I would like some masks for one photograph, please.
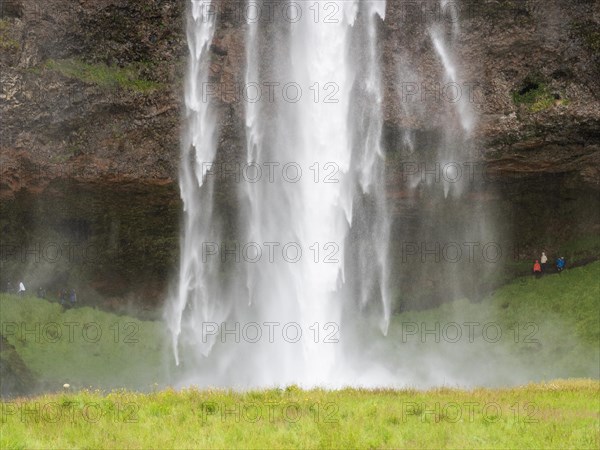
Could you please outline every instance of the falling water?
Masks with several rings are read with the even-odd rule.
[[[427,10],[438,12],[427,16],[427,23],[423,24],[432,49],[430,53],[411,55],[405,54],[401,61],[400,80],[410,79],[420,86],[427,84],[430,90],[441,91],[435,102],[401,102],[406,122],[421,121],[423,129],[428,130],[428,138],[416,143],[412,132],[405,132],[404,142],[408,144],[411,160],[420,167],[418,175],[406,179],[412,213],[401,231],[403,241],[420,247],[418,258],[403,268],[410,273],[411,286],[400,286],[405,292],[413,286],[424,286],[429,305],[464,297],[476,298],[480,296],[478,286],[491,271],[498,268],[492,250],[496,250],[494,235],[488,213],[481,199],[482,163],[472,144],[473,133],[476,128],[476,116],[473,106],[473,86],[461,71],[460,12],[461,3],[444,0],[432,0],[426,3]],[[439,67],[436,73],[420,73],[415,69],[424,58],[431,58],[433,67]],[[483,252],[484,248],[490,250],[490,259]],[[443,248],[452,248],[451,252],[443,254]]]
[[[208,13],[212,0],[191,1],[187,15],[187,40],[189,52],[189,61],[185,87],[185,132],[182,139],[180,173],[180,187],[184,208],[184,227],[181,247],[180,268],[177,294],[173,296],[167,304],[166,317],[173,340],[173,347],[176,363],[180,362],[179,348],[181,339],[188,345],[194,347],[202,354],[207,355],[215,340],[202,339],[195,331],[200,323],[216,320],[224,315],[219,303],[213,300],[219,296],[218,285],[208,281],[215,276],[218,268],[214,263],[202,261],[201,251],[203,242],[215,242],[219,240],[219,225],[213,220],[212,183],[205,183],[206,170],[214,159],[216,150],[216,120],[210,104],[202,99],[202,86],[207,81],[210,59],[209,49],[215,30],[215,16]]]
[[[249,105],[245,108],[248,131],[247,161],[262,167],[269,161],[291,170],[292,182],[278,176],[274,183],[241,184],[240,188],[247,198],[247,242],[275,242],[278,249],[275,261],[263,260],[248,268],[247,281],[249,298],[258,318],[284,324],[297,323],[304,334],[297,345],[274,344],[264,350],[279,369],[273,374],[258,374],[273,382],[318,384],[326,382],[335,363],[335,346],[315,343],[309,327],[319,328],[328,323],[339,324],[340,299],[335,296],[343,271],[344,257],[342,245],[348,230],[349,200],[342,187],[350,165],[350,145],[347,119],[350,101],[349,95],[352,81],[347,62],[347,36],[356,11],[356,5],[347,1],[342,6],[344,13],[337,24],[327,24],[307,18],[291,24],[284,39],[289,54],[279,51],[269,62],[271,68],[262,72],[263,79],[256,79],[257,66],[266,63],[262,57],[248,60],[248,83],[259,81],[295,83],[305,92],[301,96],[294,92],[294,99],[277,98],[273,105]],[[337,103],[325,103],[317,97],[324,82],[338,89]],[[335,165],[337,183],[323,183],[318,172],[326,169],[328,164]],[[249,55],[259,46],[256,25],[251,25],[248,37]],[[293,249],[292,256],[284,260],[278,253],[287,246]],[[334,255],[329,262],[324,262],[322,253],[331,249]],[[312,92],[307,89],[316,86]]]
[[[499,262],[494,254],[487,254],[485,249],[496,248],[496,239],[490,224],[489,211],[484,206],[478,191],[482,180],[481,173],[482,167],[478,152],[473,152],[470,143],[476,124],[472,101],[473,97],[465,88],[468,84],[461,73],[455,60],[459,57],[453,53],[452,48],[459,48],[460,19],[457,8],[448,8],[448,0],[440,0],[440,8],[447,15],[445,25],[435,24],[429,27],[429,34],[437,57],[443,69],[440,77],[442,84],[450,89],[454,86],[461,89],[457,100],[447,101],[443,113],[444,126],[441,144],[437,147],[436,157],[447,176],[441,178],[445,201],[436,209],[438,216],[434,222],[447,222],[450,216],[454,226],[437,231],[439,241],[460,242],[463,246],[467,243],[478,249],[470,262],[468,258],[464,258],[457,264],[452,261],[452,257],[448,257],[442,274],[443,278],[440,283],[451,299],[466,296],[476,298],[480,296],[479,288],[473,289],[473,281],[485,279]],[[477,176],[465,176],[466,171],[475,166]],[[453,198],[447,200],[448,194],[452,194]],[[455,7],[461,4],[457,1]]]
[[[452,93],[447,97],[442,112],[443,116],[444,134],[442,143],[436,151],[437,161],[441,167],[451,167],[455,164],[461,165],[466,159],[468,154],[466,143],[475,125],[475,118],[469,102],[470,97],[461,91],[464,86],[452,53],[451,48],[457,45],[457,38],[460,31],[460,23],[456,8],[448,8],[448,0],[439,0],[440,12],[445,15],[445,20],[430,25],[428,30],[435,53],[444,72],[440,73],[440,84],[447,90],[459,90],[460,94],[453,97]],[[455,195],[460,196],[464,188],[464,179],[459,179],[455,171],[447,177],[443,177],[442,183],[445,197],[453,189]],[[459,182],[451,181],[455,176]],[[447,101],[450,97],[453,101]]]
[[[406,343],[403,324],[393,323],[389,283],[393,280],[396,309],[413,295],[412,307],[421,306],[424,294],[436,297],[425,306],[460,298],[481,299],[479,284],[497,267],[483,256],[481,249],[495,240],[482,186],[456,171],[397,185],[404,199],[391,229],[386,193],[385,153],[397,150],[383,148],[383,94],[379,29],[386,12],[385,0],[312,1],[299,20],[250,21],[244,25],[246,62],[241,83],[263,93],[234,106],[206,100],[203,85],[210,79],[211,43],[217,24],[209,1],[192,0],[187,15],[189,65],[185,88],[185,129],[182,140],[180,182],[184,211],[179,278],[165,311],[174,353],[173,384],[243,388],[297,384],[303,387],[377,386],[492,385],[520,382],[536,376],[534,369],[501,346]],[[464,169],[478,160],[472,151],[477,122],[470,96],[463,93],[457,101],[403,103],[398,110],[408,129],[404,140],[410,159],[419,163]],[[461,52],[460,13],[446,0],[427,0],[445,11],[444,21],[418,24],[414,29],[421,41],[417,47],[398,45],[400,81],[464,86],[468,76]],[[468,244],[460,260],[449,261],[418,254],[411,264],[398,264],[398,242],[420,246],[421,251]],[[225,180],[214,176],[212,163],[242,163],[244,176]],[[447,317],[450,321],[469,322],[469,318]],[[469,248],[475,251],[474,259],[465,257]],[[251,2],[265,7],[271,1]],[[390,271],[391,254],[397,265]],[[220,120],[227,109],[230,120]],[[282,0],[279,5],[299,4]]]
[[[339,344],[357,333],[351,325],[357,312],[385,334],[389,323],[390,302],[387,290],[387,240],[389,232],[383,177],[383,152],[381,147],[382,103],[376,29],[385,12],[385,0],[316,2],[311,12],[307,8],[299,21],[252,22],[247,24],[245,86],[292,86],[259,100],[245,102],[245,133],[244,166],[261,177],[255,182],[243,181],[237,184],[239,219],[234,244],[250,251],[250,256],[226,265],[205,255],[206,242],[218,243],[221,237],[212,184],[202,180],[205,173],[197,161],[210,162],[215,159],[215,111],[203,99],[199,88],[208,76],[208,49],[216,24],[191,8],[188,14],[188,44],[190,48],[190,68],[186,85],[187,132],[182,149],[181,189],[185,208],[185,217],[178,290],[169,303],[166,315],[173,335],[174,352],[186,383],[247,387],[296,383],[304,386],[354,384],[356,379],[345,364],[353,349]],[[351,51],[352,44],[367,51],[358,57]],[[211,324],[218,324],[219,332],[215,334]],[[252,339],[247,338],[248,327],[252,327]]]

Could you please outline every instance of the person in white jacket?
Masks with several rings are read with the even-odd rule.
[[[546,272],[547,265],[548,259],[544,251],[542,254],[540,260],[542,271],[543,274],[547,273]]]
[[[18,295],[22,297],[23,295],[24,297],[25,293],[26,290],[23,282],[21,281],[19,284]]]

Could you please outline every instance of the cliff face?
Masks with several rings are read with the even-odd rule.
[[[3,118],[3,155],[15,164],[14,177],[3,177],[5,186],[23,179],[22,184],[29,188],[35,187],[27,178],[28,171],[18,165],[25,161],[42,166],[41,184],[55,177],[55,171],[66,172],[66,177],[92,181],[119,182],[133,180],[137,183],[163,184],[172,183],[176,173],[176,159],[179,136],[181,81],[185,65],[185,54],[181,2],[156,2],[148,7],[148,2],[89,1],[50,1],[38,4],[30,1],[8,3],[13,7],[5,8],[2,29],[4,46],[2,50]]]
[[[0,25],[0,65],[2,130],[0,169],[3,260],[2,283],[38,270],[44,273],[43,282],[52,285],[81,284],[103,297],[120,297],[133,292],[143,301],[163,299],[170,272],[177,265],[179,205],[177,182],[183,86],[187,55],[184,14],[185,2],[172,0],[50,0],[40,3],[29,0],[3,1]],[[506,226],[513,231],[532,227],[523,212],[553,223],[527,240],[526,245],[537,245],[541,235],[546,242],[565,238],[557,234],[584,234],[594,232],[595,203],[599,187],[600,147],[600,11],[595,2],[581,0],[483,1],[459,2],[460,28],[452,52],[461,63],[461,78],[471,87],[478,124],[471,143],[497,183],[494,196],[506,204],[515,220]],[[410,97],[419,114],[404,115],[407,86],[422,80],[421,90],[434,88],[440,68],[424,23],[432,20],[447,21],[449,16],[432,7],[435,2],[389,2],[385,22],[381,24],[383,84],[386,88],[384,143],[390,157],[388,182],[391,199],[402,199],[404,186],[396,164],[409,158],[402,138],[410,131],[419,144],[435,140],[444,98],[433,95]],[[239,0],[223,0],[217,6],[219,24],[212,49],[211,81],[219,84],[244,83],[244,18]],[[220,158],[236,159],[244,148],[243,102],[224,94],[215,99],[223,132],[219,136]],[[94,257],[49,257],[42,249],[67,242],[94,251]],[[573,217],[570,198],[579,201]],[[401,201],[395,211],[401,214]]]
[[[453,21],[448,16],[453,4],[461,17],[459,35],[451,49],[460,64],[462,95],[472,95],[472,107],[477,113],[477,145],[488,164],[503,177],[541,173],[570,173],[576,176],[577,181],[598,189],[598,156],[600,106],[598,92],[600,69],[600,34],[598,30],[600,11],[595,2],[581,1],[505,1],[451,2],[444,15],[434,8],[429,14],[436,21],[447,26]],[[400,2],[389,2],[387,19],[384,28],[385,84],[388,88],[386,109],[389,128],[393,130],[398,126],[423,130],[423,123],[399,123],[397,118],[402,117],[402,89],[397,80],[412,80],[402,69],[402,64],[408,62],[415,66],[418,77],[426,85],[417,92],[422,93],[426,88],[435,92],[433,78],[440,70],[438,61],[432,58],[431,40],[423,24],[424,16]],[[434,124],[438,105],[449,102],[456,95],[450,90],[435,99],[431,93],[426,94],[429,100],[422,102],[423,113],[418,117]]]

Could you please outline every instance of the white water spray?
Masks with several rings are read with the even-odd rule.
[[[202,354],[208,354],[215,340],[200,339],[195,331],[202,322],[218,320],[224,313],[221,306],[213,299],[220,294],[215,288],[215,284],[207,281],[216,274],[216,265],[203,263],[201,252],[203,242],[218,241],[219,232],[218,225],[213,222],[211,185],[205,183],[205,177],[208,164],[214,160],[216,149],[216,121],[210,104],[202,99],[202,86],[207,81],[210,59],[209,49],[216,27],[214,15],[209,14],[212,0],[193,0],[189,6],[187,17],[187,38],[189,53],[189,62],[185,85],[185,130],[182,141],[180,171],[180,186],[184,209],[184,227],[181,246],[180,269],[177,294],[172,296],[167,304],[166,317],[173,341],[173,350],[177,366],[180,361],[179,347],[181,338],[197,349]]]
[[[246,259],[231,267],[207,259],[202,245],[220,238],[212,184],[204,183],[200,167],[190,161],[190,153],[196,152],[196,160],[212,162],[215,154],[214,113],[208,103],[202,103],[198,86],[208,78],[208,47],[216,24],[196,18],[192,7],[188,24],[188,42],[191,50],[190,72],[186,89],[186,106],[190,119],[182,153],[181,186],[186,212],[178,292],[166,309],[177,361],[183,360],[184,383],[220,385],[241,387],[298,384],[305,386],[339,386],[356,382],[355,374],[346,372],[345,361],[351,351],[340,344],[344,337],[356,333],[343,321],[373,302],[377,326],[386,333],[391,312],[387,284],[387,239],[390,231],[383,182],[383,152],[380,145],[382,96],[376,42],[377,17],[384,18],[385,0],[361,3],[357,1],[315,2],[313,14],[304,14],[299,21],[267,27],[257,21],[247,24],[245,85],[266,83],[298,86],[302,94],[285,92],[278,98],[245,103],[246,146],[243,159],[248,167],[276,167],[275,179],[265,176],[255,183],[240,182],[237,186],[240,216],[236,238],[239,247],[274,251],[274,258],[263,255],[250,264]],[[352,38],[367,49],[365,70],[358,70],[350,50]],[[256,324],[260,333],[270,333],[251,343],[245,332],[250,324]],[[351,231],[358,226],[365,235],[360,241],[351,239]],[[269,54],[263,51],[262,44],[275,41]],[[242,336],[227,340],[227,330]],[[352,289],[346,284],[349,272],[353,279]],[[360,16],[362,21],[360,33],[355,26]],[[211,324],[220,326],[216,334]],[[359,96],[365,105],[357,106]],[[361,124],[359,133],[352,127]]]
[[[238,148],[217,143],[217,109],[203,98],[202,85],[209,79],[210,45],[215,29],[214,15],[206,14],[213,2],[193,0],[188,13],[189,68],[185,91],[186,121],[182,145],[180,182],[185,211],[177,290],[167,303],[166,318],[172,337],[176,365],[173,384],[249,388],[297,384],[303,387],[485,385],[515,384],[536,377],[536,369],[512,351],[514,347],[492,346],[485,342],[423,342],[444,324],[408,323],[421,328],[420,333],[397,322],[391,326],[388,249],[390,222],[385,196],[384,151],[381,145],[383,115],[377,27],[385,15],[385,1],[320,1],[297,22],[247,23],[245,84],[281,86],[291,83],[303,89],[299,98],[278,92],[273,100],[267,94],[258,102],[246,102],[234,128],[245,133]],[[462,183],[407,183],[413,223],[395,237],[411,242],[489,242],[491,237],[483,207],[464,178]],[[405,137],[412,156],[429,162],[462,163],[468,158],[468,144],[477,123],[466,97],[459,103],[448,104],[418,131],[433,136],[425,146],[416,132]],[[454,47],[460,30],[459,15],[451,12],[452,28],[425,24],[423,36],[431,43],[431,53],[415,55],[414,61],[429,57],[439,65],[430,78],[449,83],[462,83],[461,55]],[[478,265],[415,266],[409,281],[419,288],[432,280],[440,286],[444,300],[464,296],[469,282],[486,273]],[[222,159],[264,171],[258,182],[227,183],[208,175],[209,163]],[[419,64],[405,64],[400,80],[419,82]],[[406,116],[423,114],[426,105],[402,105]],[[448,319],[454,325],[471,320],[453,314],[453,306],[447,305]],[[244,258],[225,261],[241,248]],[[398,277],[409,271],[406,265],[396,269]],[[281,251],[286,247],[303,252],[299,255]],[[442,9],[452,3],[440,0]],[[314,20],[317,10],[321,20]]]

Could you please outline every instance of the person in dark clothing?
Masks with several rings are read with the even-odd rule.
[[[536,278],[537,278],[541,277],[542,273],[542,269],[541,265],[538,260],[535,260],[533,267],[533,273]]]
[[[72,306],[76,303],[77,299],[75,290],[73,289],[71,289],[70,296],[70,301]]]
[[[60,302],[61,305],[64,306],[66,305],[67,299],[67,293],[66,289],[61,289],[59,296]]]
[[[563,257],[559,257],[556,261],[556,267],[557,271],[559,274],[565,269],[566,263],[565,258]]]

